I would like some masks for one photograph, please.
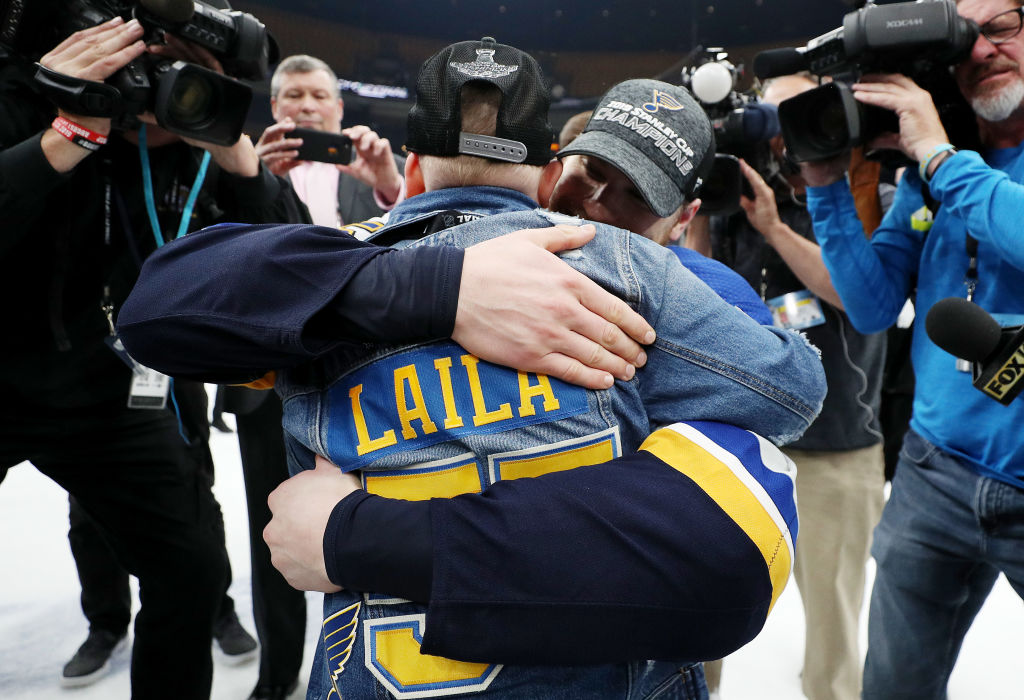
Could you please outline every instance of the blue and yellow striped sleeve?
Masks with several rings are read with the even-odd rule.
[[[776,447],[748,431],[708,421],[673,424],[655,431],[637,452],[597,465],[493,484],[486,492],[430,501],[434,565],[423,653],[475,661],[538,664],[590,664],[642,659],[693,661],[721,658],[749,642],[760,630],[790,575],[797,527],[794,489],[795,467]]]
[[[694,481],[755,545],[761,553],[772,590],[770,607],[774,605],[791,575],[798,527],[795,494],[796,465],[772,443],[750,432],[728,425],[709,422],[676,423],[653,433],[641,447]]]

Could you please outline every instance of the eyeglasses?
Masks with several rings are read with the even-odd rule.
[[[1000,44],[1018,35],[1024,25],[1024,6],[998,14],[980,26],[980,33],[993,44]]]

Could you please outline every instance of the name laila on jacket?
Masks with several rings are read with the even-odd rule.
[[[523,372],[481,361],[454,343],[439,343],[420,347],[384,358],[345,376],[329,389],[326,404],[327,450],[333,461],[347,471],[392,453],[417,449],[470,435],[502,432],[519,427],[563,419],[587,411],[587,390],[544,375]]]

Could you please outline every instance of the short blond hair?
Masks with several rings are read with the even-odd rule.
[[[525,192],[536,191],[542,167],[538,166],[503,162],[472,155],[444,156],[422,155],[420,159],[425,187],[428,191],[454,187],[486,185],[504,187]],[[469,82],[462,87],[460,100],[462,131],[481,135],[496,136],[497,118],[503,95],[496,86],[481,82]]]

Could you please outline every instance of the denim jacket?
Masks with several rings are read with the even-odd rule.
[[[629,303],[655,327],[658,338],[648,350],[648,362],[630,382],[618,382],[606,391],[590,391],[550,378],[524,374],[476,360],[448,340],[409,346],[342,350],[280,377],[277,386],[285,405],[285,428],[307,448],[326,456],[344,470],[396,468],[470,450],[483,454],[535,444],[546,444],[613,427],[631,451],[656,427],[682,419],[726,422],[759,434],[778,445],[797,439],[820,411],[826,385],[817,352],[799,333],[761,326],[722,300],[680,264],[672,252],[640,236],[600,224],[596,237],[583,248],[562,254],[562,259]],[[581,222],[537,209],[526,196],[503,189],[479,187],[434,191],[405,201],[391,213],[390,227],[442,210],[498,214],[431,234],[412,245],[471,245],[519,229]]]
[[[480,361],[450,341],[340,351],[278,377],[293,468],[311,468],[314,453],[323,454],[344,471],[360,470],[366,490],[386,496],[414,500],[483,490],[499,480],[531,476],[602,462],[636,450],[654,428],[684,419],[728,422],[780,444],[798,437],[819,412],[826,385],[817,353],[801,335],[760,325],[721,299],[680,264],[672,252],[630,232],[599,225],[596,238],[581,249],[564,253],[562,259],[619,296],[651,322],[659,336],[634,378],[603,391],[587,390],[550,377],[521,372]],[[390,639],[418,648],[425,626],[423,606],[377,595],[343,592],[326,596],[324,631],[310,683],[309,697],[326,697],[332,688],[360,696],[378,682],[396,697],[427,697],[461,690],[485,697],[525,697],[523,687],[533,688],[539,698],[553,697],[551,688],[565,688],[566,669],[504,668],[491,664],[459,664],[461,679],[413,684],[380,658],[403,659]],[[542,227],[557,222],[578,222],[540,210],[524,195],[496,188],[464,188],[427,193],[403,202],[392,213],[389,228],[448,210],[488,216],[432,234],[411,244],[468,246],[518,229]],[[610,690],[605,673],[620,679],[613,666],[579,670],[578,688],[593,683],[612,692],[604,697],[646,697],[640,689],[678,675],[678,662],[622,667],[623,676],[640,673],[621,694]],[[404,658],[410,670],[419,662]]]

